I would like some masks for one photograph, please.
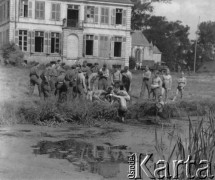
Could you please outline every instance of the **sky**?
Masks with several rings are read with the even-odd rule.
[[[188,25],[190,28],[190,34],[189,38],[191,39],[195,39],[196,35],[195,34],[199,20],[199,16],[200,18],[200,22],[207,21],[215,21],[215,0],[172,0],[172,2],[170,3],[154,3],[154,13],[152,14],[159,16],[165,16],[168,20],[172,21],[181,20],[184,25]]]

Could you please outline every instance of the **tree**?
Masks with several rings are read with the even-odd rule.
[[[199,31],[197,33],[199,37],[198,40],[198,47],[202,49],[202,51],[203,61],[214,60],[215,58],[214,54],[215,40],[215,22],[209,21],[207,22],[202,22],[199,26]]]
[[[2,47],[3,57],[6,64],[10,64],[16,66],[21,64],[23,60],[24,56],[24,53],[20,50],[19,46],[18,46],[14,43],[9,43],[7,44]]]
[[[160,49],[162,53],[162,61],[166,62],[168,66],[172,69],[175,69],[177,64],[180,64],[186,60],[186,53],[189,49],[190,47],[190,43],[188,38],[189,32],[189,27],[187,26],[182,25],[181,21],[168,22],[165,17],[157,16],[151,16],[145,23],[145,24],[148,28],[142,31],[149,41],[150,41]]]
[[[159,2],[168,3],[172,1],[170,0],[152,0],[148,2],[149,1],[139,0],[131,0],[134,5],[132,9],[131,25],[131,29],[134,30],[143,30],[141,29],[146,28],[145,23],[151,15],[149,14],[153,12],[153,8],[152,3],[155,2]]]

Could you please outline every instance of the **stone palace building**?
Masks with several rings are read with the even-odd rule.
[[[115,65],[128,65],[131,52],[131,9],[133,5],[129,0],[0,0],[0,47],[9,42],[15,42],[25,54],[25,58],[28,60],[37,61],[44,63],[54,60],[62,59],[66,63],[73,63],[78,60],[81,61],[86,60],[90,62],[106,63],[110,66]]]

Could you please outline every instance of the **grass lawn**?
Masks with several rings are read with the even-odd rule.
[[[206,99],[215,100],[215,74],[208,74],[210,75],[204,74],[195,74],[197,75],[186,76],[187,78],[187,85],[185,89],[184,95],[184,99],[187,100],[199,100]],[[143,74],[139,73],[135,73],[133,76],[132,88],[132,92],[131,94],[136,97],[139,97],[141,90],[142,79],[141,75]],[[179,76],[180,75],[175,73],[172,75],[173,79],[173,85],[172,89],[170,93],[170,99],[174,97],[175,95],[176,90],[177,86],[177,79]],[[147,91],[145,94],[145,97],[147,97]]]
[[[35,88],[34,97],[28,97],[29,85],[29,69],[21,68],[0,66],[0,102],[5,101],[33,101],[37,99],[38,93],[37,88]],[[184,96],[184,100],[199,100],[206,99],[215,100],[215,74],[197,74],[195,75],[187,76],[187,85],[185,89]],[[133,97],[139,98],[142,82],[142,72],[133,72],[132,92],[131,93]],[[178,77],[178,75],[174,73],[173,76],[173,86],[171,91],[170,98],[171,98],[175,95],[177,83],[176,80]],[[144,96],[147,97],[147,92]]]

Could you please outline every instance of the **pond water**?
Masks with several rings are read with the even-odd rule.
[[[94,145],[82,141],[78,141],[71,139],[72,140],[67,140],[55,142],[45,141],[40,142],[34,147],[34,154],[38,155],[42,155],[47,154],[50,158],[65,159],[72,163],[77,167],[77,171],[87,171],[91,173],[96,173],[106,178],[112,178],[117,176],[120,172],[124,172],[124,176],[128,169],[128,156],[133,152],[130,152],[128,147],[123,145],[121,146],[113,146],[108,143],[101,145]]]

